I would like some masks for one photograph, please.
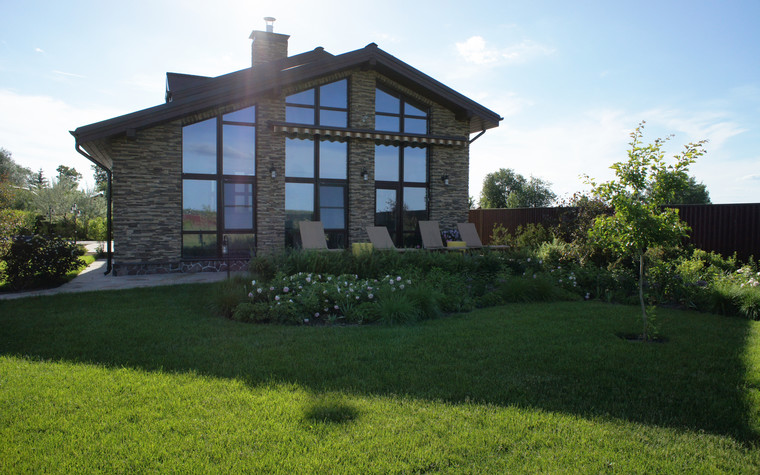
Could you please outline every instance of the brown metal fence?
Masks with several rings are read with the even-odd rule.
[[[682,219],[691,227],[690,242],[700,249],[717,252],[725,256],[730,256],[735,252],[740,259],[745,260],[750,256],[760,257],[760,203],[745,204],[676,205]],[[522,208],[518,209],[487,209],[469,210],[469,221],[474,223],[484,244],[489,244],[494,224],[500,224],[512,233],[518,226],[530,223],[537,223],[550,226],[557,223],[561,214],[565,212],[572,212],[573,208]]]

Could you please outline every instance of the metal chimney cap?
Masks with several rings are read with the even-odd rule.
[[[264,21],[266,22],[266,31],[270,33],[274,32],[273,31],[273,22],[277,20],[273,17],[264,17]]]

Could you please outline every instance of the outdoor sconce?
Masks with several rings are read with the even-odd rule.
[[[366,168],[363,168],[361,172],[362,179],[365,181],[368,181],[369,177],[368,172]]]
[[[447,175],[442,175],[441,179],[444,185],[447,186],[449,185],[449,176]]]
[[[273,178],[273,179],[277,177],[277,173],[275,168],[273,166],[270,170],[271,178]]]

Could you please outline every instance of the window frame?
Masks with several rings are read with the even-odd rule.
[[[396,198],[395,207],[393,211],[395,218],[395,231],[388,230],[392,240],[397,246],[404,247],[408,244],[417,245],[421,244],[418,227],[410,231],[404,230],[404,220],[407,215],[404,211],[405,195],[405,188],[421,188],[425,190],[425,216],[429,218],[430,206],[430,147],[413,147],[409,145],[398,145],[398,180],[375,180],[375,186],[374,221],[375,225],[382,225],[378,222],[377,209],[377,190],[395,190]],[[426,177],[425,181],[406,181],[404,176],[405,150],[412,148],[420,148],[425,150],[425,173]],[[375,151],[380,147],[393,147],[393,145],[375,144]]]
[[[286,140],[302,140],[312,142],[313,163],[314,172],[312,177],[295,177],[285,176],[285,183],[301,183],[313,185],[313,192],[312,201],[313,205],[312,214],[312,220],[321,221],[321,205],[320,190],[322,186],[343,187],[343,228],[324,229],[329,238],[327,247],[336,248],[346,248],[348,244],[349,214],[348,192],[349,160],[351,152],[351,145],[350,140],[329,140],[316,134],[313,138],[286,138]],[[346,144],[346,178],[321,178],[320,173],[321,150],[319,145],[323,142],[337,142]],[[284,223],[285,229],[285,247],[295,247],[299,241],[299,235],[289,235],[289,232],[295,233],[295,231],[288,228],[286,224],[287,218]],[[337,247],[330,247],[333,242],[342,242],[345,246]],[[337,209],[335,206],[330,209]]]
[[[349,119],[350,101],[349,103],[350,78],[343,78],[327,83],[318,85],[308,89],[291,94],[285,97],[286,118],[286,122],[295,124],[330,127],[347,128],[349,124]],[[322,105],[322,87],[328,86],[343,81],[346,83],[346,108]],[[287,120],[288,108],[309,110],[313,111],[312,122],[293,122]],[[340,112],[345,113],[345,125],[323,124],[322,115],[322,111]],[[313,104],[305,104],[298,102],[288,102],[288,98],[309,91],[313,91]]]
[[[376,84],[376,98],[378,90],[398,100],[399,104],[398,111],[394,113],[377,110],[377,98],[375,104],[375,113],[376,125],[375,130],[386,132],[395,132],[405,134],[428,135],[430,132],[430,107],[405,95],[383,86]],[[377,129],[377,117],[384,117],[397,118],[399,125],[398,130]],[[407,124],[405,119],[420,120],[424,119],[426,123],[424,132],[411,132],[407,131]],[[424,113],[423,115],[413,114],[408,114],[405,112],[407,104]]]
[[[217,173],[199,173],[185,172],[183,167],[181,178],[181,194],[182,198],[181,215],[181,254],[183,260],[196,260],[217,259],[225,257],[222,250],[225,235],[252,235],[251,250],[255,255],[257,243],[257,194],[258,190],[256,168],[257,164],[259,135],[257,129],[259,121],[259,109],[255,104],[223,113],[218,113],[214,116],[200,121],[184,125],[182,131],[184,138],[185,128],[207,120],[216,120],[216,131],[215,142],[216,157],[215,164]],[[186,180],[198,180],[216,182],[216,229],[212,231],[184,230],[184,193]],[[236,174],[224,174],[224,129],[225,125],[251,127],[254,131],[253,154],[254,166],[252,175]],[[250,184],[252,188],[252,223],[251,228],[227,229],[225,221],[225,187],[227,183],[240,184]],[[216,240],[215,253],[208,255],[187,255],[185,249],[185,237],[192,235],[203,235],[214,236]],[[254,107],[254,122],[244,122],[233,120],[224,120],[225,115],[244,110]],[[226,257],[251,257],[251,252],[238,252],[230,251]],[[184,154],[184,140],[182,153]]]

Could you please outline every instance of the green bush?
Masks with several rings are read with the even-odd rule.
[[[85,253],[81,248],[66,240],[56,237],[50,238],[37,235],[30,237],[19,237],[15,238],[5,258],[6,264],[6,280],[12,289],[16,290],[55,285],[63,282],[67,273],[74,271],[85,265],[84,261],[78,258]]]
[[[406,294],[391,295],[387,294],[378,301],[377,308],[378,316],[380,321],[387,324],[404,324],[411,323],[417,320],[419,316],[419,312],[415,307],[413,302]]]

